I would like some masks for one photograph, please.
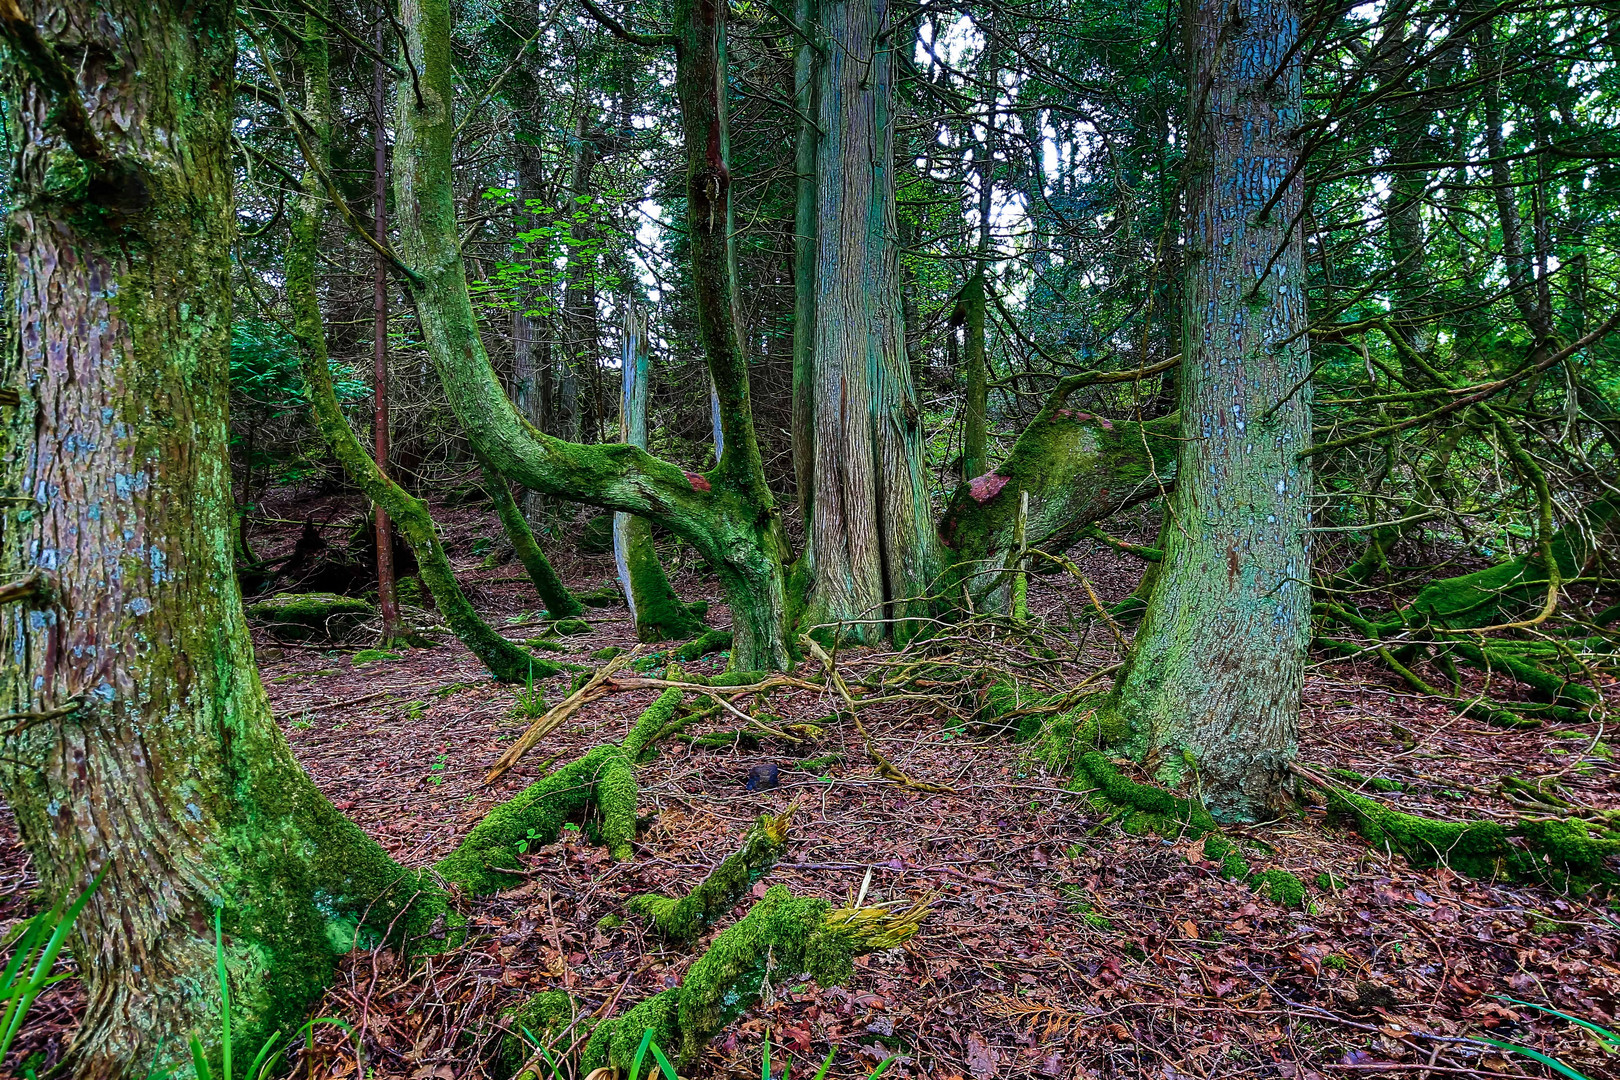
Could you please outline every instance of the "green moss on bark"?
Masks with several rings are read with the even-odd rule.
[[[710,629],[695,639],[679,647],[675,652],[676,658],[683,662],[690,662],[710,653],[730,648],[733,642],[733,635],[730,630],[718,629]]]
[[[498,517],[517,556],[544,605],[549,617],[556,619],[576,616],[584,610],[584,605],[564,585],[540,547],[525,517],[512,495],[507,481],[485,463],[483,467],[483,486],[490,494]]]

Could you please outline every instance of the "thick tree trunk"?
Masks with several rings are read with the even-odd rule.
[[[17,334],[0,377],[21,399],[5,411],[4,559],[15,571],[39,573],[48,589],[0,612],[0,692],[6,711],[38,717],[9,742],[0,780],[49,895],[76,893],[99,870],[106,874],[75,929],[73,949],[89,995],[71,1066],[75,1077],[143,1076],[161,1045],[164,1065],[178,1065],[194,1032],[217,1063],[218,991],[214,983],[213,909],[222,906],[236,1036],[246,1046],[296,1022],[329,976],[334,953],[348,948],[362,912],[385,927],[428,883],[404,871],[327,803],[296,763],[272,718],[256,672],[231,561],[233,520],[226,447],[232,174],[229,147],[236,28],[231,5],[201,2],[182,9],[127,0],[85,0],[0,19],[18,92],[11,115],[26,128],[10,223],[8,281]]]
[[[962,293],[965,321],[961,479],[964,483],[984,473],[988,466],[987,450],[986,279],[991,248],[991,229],[993,209],[995,127],[999,76],[995,39],[995,19],[992,13],[985,28],[986,44],[979,74],[992,85],[987,106],[984,137],[975,150],[979,189],[978,196],[977,242],[974,261]]]
[[[820,74],[816,294],[814,387],[815,499],[807,529],[814,574],[804,624],[842,623],[850,636],[871,641],[888,635],[885,619],[903,620],[930,607],[922,598],[934,584],[937,554],[927,492],[920,413],[905,352],[894,204],[892,101],[895,37],[890,36],[888,0],[830,0],[822,5],[822,22],[828,43]],[[907,637],[906,624],[897,622],[897,637]]]
[[[502,475],[536,490],[646,517],[691,541],[718,573],[734,623],[733,667],[776,670],[791,664],[786,634],[785,546],[777,512],[766,485],[753,427],[747,373],[729,313],[726,213],[730,178],[721,152],[724,121],[720,56],[720,9],[710,1],[676,6],[679,34],[677,79],[687,140],[689,209],[700,331],[719,398],[726,445],[721,462],[707,475],[692,474],[628,445],[582,446],[547,436],[520,418],[488,363],[470,301],[458,241],[451,185],[452,81],[449,10],[447,0],[405,0],[400,11],[409,52],[418,66],[420,87],[410,79],[399,80],[395,187],[401,256],[407,264],[427,347],[458,419],[490,466]]]
[[[1163,570],[1154,591],[1117,699],[1137,744],[1165,781],[1193,780],[1214,814],[1231,819],[1256,818],[1277,805],[1297,743],[1299,698],[1309,634],[1310,591],[1307,540],[1311,470],[1296,457],[1310,442],[1305,293],[1301,238],[1295,225],[1303,187],[1296,178],[1261,217],[1296,160],[1301,88],[1297,17],[1287,0],[1196,0],[1185,9],[1188,40],[1191,154],[1188,273],[1181,388],[1183,444]]]

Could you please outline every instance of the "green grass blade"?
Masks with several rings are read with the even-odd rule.
[[[867,1080],[876,1080],[897,1060],[897,1056],[892,1055],[882,1061],[869,1076]]]
[[[680,1080],[674,1067],[664,1053],[655,1043],[651,1043],[649,1048],[665,1076],[666,1080]]]
[[[762,1047],[762,1080],[771,1080],[770,1043],[768,1032]]]
[[[1620,1034],[1583,1019],[1549,1007],[1503,995],[1498,995],[1500,1000],[1531,1008],[1544,1013],[1559,1017],[1584,1028],[1596,1035],[1608,1052],[1620,1052]]]
[[[1539,1062],[1570,1080],[1591,1080],[1591,1078],[1532,1048],[1484,1038],[1482,1041],[1498,1048],[1523,1055]]]
[[[194,1033],[190,1038],[190,1048],[197,1080],[212,1080],[212,1074],[201,1043]]]
[[[838,1048],[835,1046],[829,1049],[828,1053],[814,1077],[813,1080],[824,1080],[829,1070]]]
[[[232,1045],[230,1018],[230,1002],[227,972],[222,933],[222,908],[216,908],[215,916],[216,944],[216,966],[221,995],[221,1022],[222,1066],[223,1080],[233,1080]]]
[[[628,1080],[638,1080],[642,1063],[652,1042],[654,1032],[652,1028],[647,1028],[634,1056]]]

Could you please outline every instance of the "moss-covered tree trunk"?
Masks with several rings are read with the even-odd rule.
[[[1297,17],[1287,0],[1197,0],[1186,6],[1191,139],[1187,277],[1181,391],[1182,445],[1163,569],[1149,603],[1117,701],[1138,745],[1166,780],[1192,779],[1216,816],[1237,819],[1261,816],[1277,803],[1297,742],[1299,698],[1309,634],[1308,513],[1311,473],[1296,457],[1310,440],[1305,281],[1297,222],[1303,187],[1297,178],[1278,191],[1297,160],[1296,130],[1302,114]]]
[[[614,553],[619,578],[639,641],[652,642],[693,636],[702,631],[702,623],[689,612],[669,583],[653,544],[651,528],[645,519],[619,511],[613,518]],[[622,360],[622,380],[620,441],[645,449],[647,445],[647,413],[650,376],[650,353],[644,330],[632,304],[627,304]]]
[[[502,681],[521,682],[530,677],[535,661],[526,651],[506,640],[478,614],[460,588],[425,503],[387,477],[350,428],[341,411],[332,382],[316,280],[320,229],[326,204],[321,176],[312,168],[305,169],[300,196],[292,201],[286,261],[286,289],[293,316],[293,334],[299,345],[306,397],[310,401],[317,429],[352,481],[397,525],[417,560],[422,580],[454,634]],[[330,99],[325,24],[311,16],[301,55],[305,89],[304,115],[314,136],[308,141],[320,170],[326,167],[330,136]],[[527,533],[527,526],[520,520],[509,523]]]
[[[807,623],[844,622],[852,637],[871,640],[887,636],[886,619],[902,619],[928,609],[922,598],[934,584],[937,553],[925,474],[921,417],[906,356],[895,220],[892,110],[895,36],[888,0],[827,0],[820,9],[827,46],[819,81],[820,144],[817,155],[817,291],[813,384],[815,496],[807,529],[814,576],[805,616]]]
[[[646,517],[689,540],[715,569],[725,591],[735,630],[732,663],[744,669],[780,669],[791,663],[786,630],[785,544],[777,511],[765,481],[752,419],[746,366],[730,315],[727,213],[730,177],[723,158],[722,11],[708,0],[676,7],[678,78],[688,156],[689,216],[700,333],[718,395],[725,434],[725,454],[709,474],[692,474],[628,445],[583,446],[546,436],[518,414],[489,364],[470,301],[457,235],[452,179],[453,93],[449,6],[446,0],[405,0],[400,9],[405,41],[420,77],[398,79],[395,187],[400,253],[412,272],[407,283],[416,302],[427,348],[458,419],[491,468],[531,489]]]
[[[235,22],[231,4],[155,5],[134,0],[75,0],[0,16],[15,90],[9,114],[25,127],[8,236],[8,289],[17,334],[0,378],[21,400],[4,411],[4,561],[16,573],[38,572],[47,588],[0,611],[0,692],[6,712],[35,717],[8,744],[0,779],[48,895],[73,894],[103,870],[103,881],[76,926],[72,948],[89,994],[70,1066],[76,1077],[144,1076],[161,1045],[164,1064],[177,1066],[194,1031],[217,1062],[218,991],[214,983],[213,911],[221,905],[237,1037],[246,1046],[303,1017],[365,910],[385,925],[424,887],[329,805],[290,755],[258,681],[231,559],[233,518],[226,444],[233,178],[228,144],[234,88]]]

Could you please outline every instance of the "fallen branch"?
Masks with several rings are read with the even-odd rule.
[[[914,780],[897,767],[879,751],[874,741],[866,730],[858,715],[858,706],[842,677],[838,674],[834,661],[821,645],[807,635],[800,638],[802,644],[823,664],[830,682],[844,700],[849,714],[854,721],[879,776],[908,789],[931,793],[954,795],[959,794],[953,788]]]
[[[581,687],[532,723],[518,739],[497,761],[482,782],[488,786],[509,770],[546,735],[553,731],[583,705],[615,691],[618,687],[610,684],[610,676],[642,652],[642,647],[638,646],[630,652],[614,658],[601,668]]]

